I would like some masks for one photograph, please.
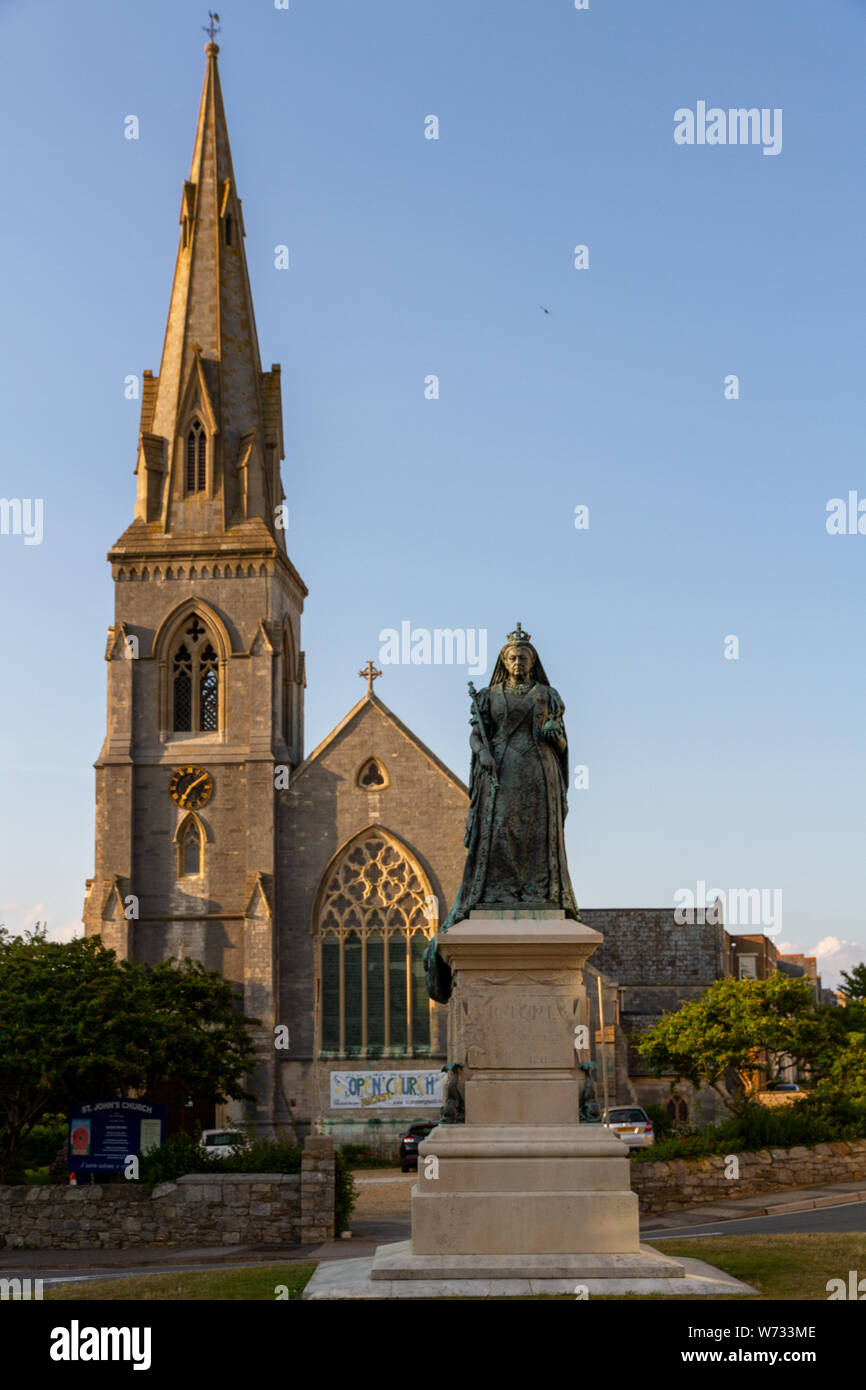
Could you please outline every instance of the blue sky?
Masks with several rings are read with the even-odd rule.
[[[578,900],[587,906],[666,906],[683,886],[781,889],[789,948],[820,952],[826,984],[864,954],[864,535],[828,536],[827,500],[866,490],[863,448],[865,5],[847,0],[734,0],[726,5],[555,0],[406,5],[405,0],[291,0],[291,8],[223,2],[220,63],[264,367],[282,363],[290,554],[306,581],[307,750],[319,742],[364,690],[356,674],[389,626],[487,628],[492,650],[521,618],[566,702],[571,761],[589,767],[589,789],[572,791],[567,841]],[[93,854],[93,764],[105,730],[105,632],[113,613],[107,549],[132,519],[138,403],[124,400],[124,377],[158,365],[203,71],[206,9],[183,0],[0,5],[4,212],[0,222],[3,418],[0,497],[44,499],[43,543],[0,534],[2,852],[0,919],[17,930],[39,917],[60,935],[75,930]],[[376,691],[460,776],[468,774],[465,669],[387,666]],[[783,150],[674,143],[674,112],[698,105],[782,109]],[[291,269],[274,269],[274,246],[290,246]],[[126,115],[139,116],[140,140],[122,138]],[[574,245],[589,246],[589,269],[573,269]],[[589,530],[574,529],[576,505],[590,507]],[[740,377],[740,399],[724,399],[729,373]],[[439,376],[439,400],[424,399],[427,375]],[[724,659],[727,635],[739,637],[739,660]],[[439,140],[423,138],[429,114],[439,117]]]

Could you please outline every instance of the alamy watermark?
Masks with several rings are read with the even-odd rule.
[[[487,669],[487,629],[439,629],[413,628],[410,621],[404,619],[399,628],[380,630],[378,660],[383,664],[451,665],[466,666],[470,676],[483,675]]]
[[[767,936],[776,936],[782,929],[782,892],[781,888],[721,889],[715,888],[708,890],[705,882],[699,879],[695,890],[688,888],[678,889],[674,895],[675,904],[674,919],[678,925],[695,924],[707,924],[730,926],[753,926],[762,928]]]
[[[849,1270],[847,1282],[841,1277],[832,1278],[824,1285],[828,1295],[828,1301],[841,1300],[866,1301],[866,1278],[859,1277],[857,1270]]]
[[[60,1325],[52,1329],[49,1356],[54,1361],[115,1361],[131,1362],[134,1371],[150,1369],[152,1356],[152,1328],[145,1326],[81,1326],[79,1319],[72,1319],[69,1326]]]
[[[43,499],[20,498],[0,498],[0,535],[23,535],[25,545],[40,545],[43,538]]]
[[[827,517],[825,523],[827,533],[831,535],[866,535],[866,498],[860,499],[856,490],[849,490],[847,499],[839,498],[829,499],[826,504]]]
[[[706,101],[699,100],[694,111],[689,108],[679,108],[674,114],[674,141],[679,145],[761,145],[763,156],[777,156],[782,151],[782,124],[783,112],[781,108],[728,108],[708,107]]]
[[[43,1300],[43,1279],[27,1277],[23,1278],[15,1277],[0,1277],[0,1301],[16,1301]]]

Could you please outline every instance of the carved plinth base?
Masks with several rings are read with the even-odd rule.
[[[412,1192],[412,1252],[417,1255],[635,1253],[639,1250],[638,1197],[629,1188],[628,1149],[601,1127],[585,1125],[537,1126],[438,1126],[420,1148],[419,1179]],[[427,1156],[436,1156],[437,1167],[424,1162]]]
[[[449,1010],[449,1060],[465,1063],[466,1124],[438,1126],[419,1147],[419,1179],[412,1191],[412,1248],[381,1247],[373,1264],[372,1279],[453,1278],[457,1273],[490,1269],[492,1277],[536,1277],[554,1269],[577,1275],[589,1269],[600,1271],[591,1277],[621,1277],[624,1268],[648,1278],[662,1259],[640,1249],[637,1196],[630,1190],[628,1148],[601,1125],[579,1124],[580,1074],[576,1066],[575,1028],[588,1022],[583,981],[584,962],[603,938],[585,925],[548,914],[471,919],[448,930],[439,943],[455,978]],[[680,1267],[664,1259],[665,1278],[675,1277]]]

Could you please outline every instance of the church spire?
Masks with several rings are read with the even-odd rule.
[[[284,528],[278,513],[283,497],[278,466],[283,454],[279,366],[262,373],[245,252],[243,217],[236,187],[217,61],[219,49],[213,39],[205,45],[206,67],[189,178],[183,184],[180,214],[181,231],[159,377],[144,374],[138,477],[137,524],[147,523],[149,535],[210,536],[231,531],[265,542],[262,526],[285,554]]]

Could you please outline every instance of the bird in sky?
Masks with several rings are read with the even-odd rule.
[[[545,314],[550,315],[550,311],[544,306],[541,305],[539,306]]]

